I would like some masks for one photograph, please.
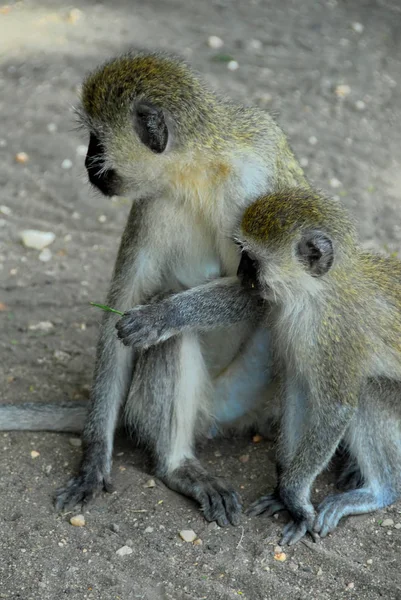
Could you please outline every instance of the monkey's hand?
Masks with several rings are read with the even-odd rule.
[[[313,506],[305,494],[299,493],[298,490],[285,487],[280,485],[280,496],[286,508],[290,513],[292,520],[285,527],[283,531],[283,535],[280,542],[281,545],[293,545],[303,538],[308,532],[315,543],[318,539],[314,529],[316,514]]]
[[[169,327],[169,322],[170,314],[168,300],[160,300],[162,301],[136,307],[126,312],[116,324],[118,338],[121,340],[124,345],[140,349],[146,349],[152,346],[168,339],[175,334],[174,328]]]

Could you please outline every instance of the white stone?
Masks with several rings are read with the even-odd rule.
[[[181,530],[179,533],[180,536],[183,541],[188,542],[192,542],[197,538],[197,534],[192,530]]]
[[[238,69],[239,67],[238,61],[232,60],[227,63],[227,67],[230,71],[234,71]]]
[[[364,29],[364,27],[361,23],[357,22],[353,22],[355,23],[352,23],[352,28],[355,32],[360,34],[363,33]]]
[[[72,165],[73,165],[72,161],[69,159],[64,159],[61,164],[61,167],[66,170],[71,169]]]
[[[208,39],[208,44],[210,48],[215,49],[219,49],[223,47],[224,43],[222,39],[220,37],[216,36],[210,36]]]
[[[57,361],[66,363],[72,357],[67,353],[65,352],[60,350],[56,350],[54,353],[54,357]]]
[[[133,550],[132,548],[126,545],[117,550],[116,553],[119,556],[124,556],[132,554]]]
[[[48,248],[44,248],[39,255],[39,257],[38,257],[41,262],[47,262],[51,260],[52,256],[52,252]]]
[[[54,324],[49,321],[42,321],[31,325],[27,328],[32,331],[49,331],[54,328]]]
[[[80,156],[86,156],[87,150],[87,146],[83,145],[79,145],[76,149],[76,153]]]
[[[0,205],[0,213],[6,216],[10,216],[12,214],[12,210],[7,206],[3,205]]]
[[[38,250],[42,250],[54,242],[56,235],[52,232],[46,232],[35,230],[24,230],[20,232],[20,237],[24,246]]]
[[[54,123],[49,123],[48,125],[47,123],[47,128],[48,132],[53,133],[57,131],[57,125]]]
[[[84,527],[85,525],[85,519],[83,515],[81,514],[71,517],[70,521],[71,525],[75,526],[76,527]]]
[[[384,520],[383,521],[381,524],[382,527],[390,527],[394,525],[394,520],[389,518]]]
[[[318,141],[316,137],[314,136],[310,136],[308,140],[311,145],[316,145]]]

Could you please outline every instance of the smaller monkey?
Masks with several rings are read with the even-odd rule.
[[[222,279],[164,299],[160,303],[139,307],[129,312],[117,323],[118,335],[123,342],[143,348],[189,328],[206,329],[217,324],[249,317],[249,311],[261,310],[260,304],[248,298],[258,296],[263,300],[266,317],[271,329],[275,357],[280,375],[282,403],[277,455],[278,484],[275,491],[254,502],[247,512],[252,515],[288,510],[293,520],[284,529],[282,543],[294,544],[308,532],[324,537],[335,528],[342,517],[370,512],[393,503],[401,494],[401,261],[393,257],[383,257],[365,252],[359,247],[354,226],[342,204],[309,189],[289,189],[262,197],[246,209],[237,236],[242,252],[238,273],[239,277]],[[358,488],[326,497],[315,512],[311,499],[311,487],[316,477],[327,465],[339,447],[349,454],[349,466],[341,477],[358,483]],[[247,298],[246,290],[253,292]]]

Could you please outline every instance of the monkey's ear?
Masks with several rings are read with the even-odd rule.
[[[163,112],[161,109],[146,101],[142,101],[135,105],[135,129],[142,143],[155,153],[162,153],[166,147],[168,139],[168,129]]]
[[[304,234],[297,247],[298,254],[300,259],[305,265],[310,274],[315,277],[319,277],[327,273],[332,266],[334,259],[334,253],[332,240],[326,235],[318,231],[314,231]]]

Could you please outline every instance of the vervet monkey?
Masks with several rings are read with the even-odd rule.
[[[182,61],[162,53],[132,52],[108,62],[89,76],[84,83],[82,93],[81,121],[90,135],[86,164],[90,182],[105,195],[124,195],[132,198],[133,204],[122,239],[106,304],[123,311],[145,302],[154,295],[166,291],[182,291],[223,275],[236,275],[241,253],[231,239],[233,228],[246,207],[263,193],[271,193],[283,186],[307,185],[302,171],[292,152],[282,131],[268,113],[258,109],[245,107],[218,97]],[[197,500],[207,520],[216,520],[219,525],[238,522],[241,509],[239,497],[229,484],[209,473],[196,458],[193,444],[212,427],[237,420],[242,414],[257,410],[269,386],[269,341],[262,324],[255,318],[205,334],[185,333],[145,352],[134,352],[120,343],[115,332],[116,316],[108,312],[104,317],[99,339],[90,411],[83,434],[83,458],[79,474],[58,492],[56,506],[60,508],[90,498],[95,491],[109,487],[115,426],[121,409],[128,425],[148,448],[155,461],[155,472],[169,487]]]
[[[203,330],[247,318],[255,308],[245,291],[249,290],[265,301],[266,323],[271,331],[273,352],[281,373],[282,408],[278,446],[278,483],[275,491],[257,500],[247,512],[252,515],[288,509],[293,520],[285,528],[282,543],[294,544],[308,531],[324,537],[335,528],[342,517],[370,512],[393,503],[401,494],[401,264],[397,258],[374,255],[360,249],[353,224],[341,204],[309,189],[287,189],[262,197],[246,209],[237,237],[243,251],[238,273],[242,285],[237,278],[226,278],[169,297],[158,303],[140,307],[128,312],[117,324],[118,333],[123,342],[140,349],[190,330]],[[316,477],[327,465],[340,445],[349,454],[349,465],[342,477],[350,476],[359,483],[359,488],[328,496],[315,511],[310,499],[311,487]]]

